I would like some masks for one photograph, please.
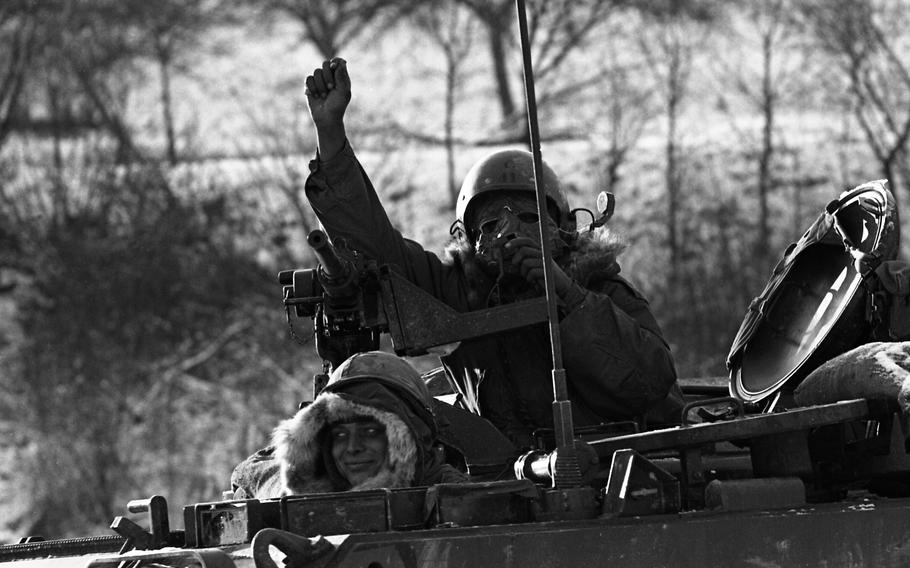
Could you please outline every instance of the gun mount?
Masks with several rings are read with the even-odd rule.
[[[296,316],[313,318],[317,353],[335,366],[355,352],[378,349],[380,333],[389,333],[396,354],[411,356],[424,355],[434,348],[452,345],[464,340],[502,332],[546,321],[547,314],[546,299],[540,298],[469,312],[459,312],[410,282],[387,265],[379,266],[374,261],[365,261],[354,254],[341,252],[332,245],[321,230],[315,230],[307,237],[320,263],[316,269],[283,270],[279,275],[289,319],[292,307]]]

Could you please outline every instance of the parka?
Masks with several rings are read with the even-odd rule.
[[[281,496],[385,488],[389,489],[465,481],[468,477],[444,461],[444,454],[437,447],[437,428],[430,401],[430,394],[418,372],[394,355],[380,351],[355,354],[333,372],[329,383],[314,400],[275,428],[271,446],[255,454],[236,468],[232,480],[235,490],[234,498],[272,498]],[[332,458],[329,432],[331,424],[369,417],[384,426],[388,443],[386,464],[373,477],[353,486],[340,474]]]
[[[621,275],[616,257],[622,247],[603,230],[582,234],[560,265],[585,291],[583,300],[571,309],[561,306],[559,326],[564,367],[576,426],[584,426],[648,416],[655,422],[678,422],[682,403],[673,358],[646,299]],[[342,151],[325,162],[317,156],[310,164],[310,173],[305,185],[306,196],[329,238],[386,265],[459,312],[485,308],[486,292],[491,285],[474,263],[471,247],[463,243],[450,247],[444,259],[402,235],[391,223],[377,193],[348,142]],[[552,428],[552,359],[546,323],[492,336],[463,341],[454,352],[441,358],[462,406],[485,417],[520,447],[530,447],[534,429]]]

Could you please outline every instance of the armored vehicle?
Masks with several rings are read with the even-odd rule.
[[[575,429],[568,411],[557,358],[554,352],[554,429],[535,431],[536,448],[519,453],[493,426],[455,406],[440,392],[434,411],[450,424],[469,483],[196,503],[183,507],[182,527],[174,529],[163,495],[133,500],[112,523],[113,535],[54,541],[31,539],[0,547],[0,561],[32,566],[153,567],[321,567],[688,566],[899,566],[910,564],[910,434],[905,362],[888,356],[890,347],[900,352],[907,294],[888,275],[898,247],[897,213],[884,181],[866,183],[834,199],[801,239],[786,250],[765,290],[752,302],[728,356],[729,379],[681,381],[686,401],[677,425],[656,429],[639,420]],[[313,318],[316,349],[325,361],[336,364],[349,354],[376,349],[380,335],[387,332],[398,355],[416,355],[463,340],[556,320],[552,289],[542,298],[466,313],[456,313],[388,268],[336,250],[318,230],[309,236],[321,266],[280,273],[288,319]],[[535,172],[541,171],[523,1],[518,0]],[[872,349],[869,366],[854,365],[853,349]],[[600,199],[599,223],[613,210],[611,197]],[[545,197],[537,180],[539,218],[543,218]],[[839,363],[856,372],[838,375]]]
[[[383,566],[568,566],[591,565],[676,566],[737,565],[802,566],[890,566],[910,562],[910,466],[907,419],[898,392],[860,385],[857,398],[801,404],[800,391],[816,369],[879,334],[884,321],[869,316],[889,309],[867,307],[883,298],[874,268],[893,257],[897,248],[893,201],[883,181],[866,183],[840,196],[783,256],[766,288],[750,307],[728,357],[729,381],[683,380],[687,403],[677,427],[652,429],[639,422],[605,424],[600,427],[573,430],[570,445],[559,446],[557,431],[537,431],[537,449],[519,455],[494,428],[439,399],[435,410],[455,426],[470,483],[189,504],[183,510],[182,527],[174,531],[164,496],[154,496],[127,503],[128,516],[115,517],[110,536],[54,541],[29,540],[0,547],[0,560],[25,565],[128,566]],[[309,237],[321,266],[280,274],[289,318],[313,318],[318,350],[327,358],[374,348],[380,332],[390,333],[396,352],[412,356],[433,347],[545,320],[544,299],[463,314],[455,314],[387,268],[345,259],[318,230]],[[560,453],[571,456],[576,476],[561,476]]]

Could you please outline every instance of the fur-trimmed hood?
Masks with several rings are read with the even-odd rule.
[[[404,362],[389,354],[373,352],[355,355],[335,371],[327,387],[307,406],[297,412],[295,416],[280,423],[273,433],[275,457],[279,465],[282,494],[294,494],[401,487],[438,482],[446,466],[433,448],[436,442],[437,428],[430,404],[430,396],[419,374]],[[328,425],[340,421],[348,421],[356,417],[370,417],[385,426],[388,445],[386,461],[376,476],[352,487],[335,466],[328,440]],[[359,373],[363,362],[385,370],[374,377]]]
[[[617,259],[627,245],[621,237],[604,225],[592,231],[581,232],[575,241],[566,245],[556,259],[561,267],[571,278],[584,287],[589,287],[593,281],[617,275],[621,271]],[[488,290],[493,283],[492,279],[481,269],[473,244],[462,236],[452,240],[446,248],[446,262],[464,271],[473,294],[480,290]],[[478,297],[468,299],[473,309],[485,307]]]
[[[345,395],[332,392],[323,392],[309,405],[297,412],[295,416],[279,424],[272,438],[276,449],[275,456],[281,465],[281,476],[285,494],[300,494],[352,490],[405,487],[410,485],[414,477],[418,453],[415,437],[405,422],[394,413],[351,400]],[[331,448],[328,442],[327,430],[330,424],[352,420],[357,417],[370,417],[384,426],[388,442],[386,459],[378,474],[353,488],[338,471],[331,456]]]

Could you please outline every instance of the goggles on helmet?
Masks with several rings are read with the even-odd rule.
[[[504,247],[510,241],[519,237],[526,237],[539,242],[539,217],[533,200],[498,197],[483,203],[476,212],[478,221],[474,233],[476,255],[490,265],[497,265],[503,270],[502,264],[509,256]],[[556,251],[559,247],[560,243],[556,222],[548,217],[550,236]]]

